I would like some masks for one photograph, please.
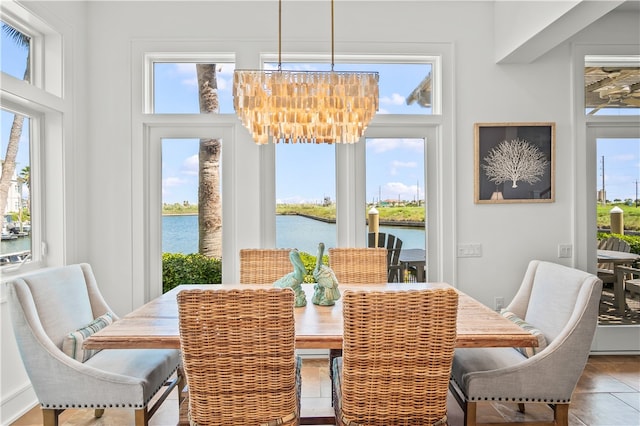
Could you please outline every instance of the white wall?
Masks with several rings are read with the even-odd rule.
[[[338,1],[335,8],[336,53],[376,52],[378,48],[399,45],[406,49],[433,43],[450,45],[453,65],[443,77],[454,85],[453,98],[444,100],[452,125],[445,143],[452,143],[454,178],[444,186],[453,197],[453,232],[447,233],[448,248],[460,243],[482,243],[483,255],[479,258],[452,259],[453,271],[446,276],[454,285],[492,307],[497,295],[509,300],[516,292],[529,259],[540,259],[575,265],[576,259],[557,259],[557,244],[576,244],[576,218],[582,214],[575,208],[584,195],[576,193],[578,165],[574,164],[579,140],[573,111],[572,42],[626,45],[638,52],[639,33],[637,16],[607,16],[529,64],[495,64],[494,13],[493,2],[354,2]],[[68,180],[65,184],[64,209],[72,219],[74,230],[66,233],[64,262],[90,261],[106,299],[118,313],[125,313],[144,301],[148,294],[143,287],[150,273],[145,268],[148,251],[139,228],[146,222],[144,206],[145,189],[140,102],[132,89],[138,84],[136,45],[165,41],[169,44],[197,43],[238,53],[238,67],[257,69],[259,52],[277,52],[277,2],[144,2],[24,2],[26,6],[45,19],[50,16],[64,23],[66,34],[74,40],[68,53],[73,59],[66,70],[74,75],[65,97],[73,104],[65,145]],[[556,121],[556,202],[540,204],[475,205],[473,201],[473,125],[477,122],[535,122]],[[239,226],[234,226],[234,241],[245,246],[260,242],[264,231],[260,216],[260,151],[242,134],[238,134],[232,157],[234,192],[239,194],[230,210]],[[329,53],[329,2],[285,2],[283,9],[283,50]],[[25,377],[16,356],[2,298],[0,305],[2,320],[2,425],[20,411],[9,404],[23,390]],[[442,255],[454,257],[455,249]]]

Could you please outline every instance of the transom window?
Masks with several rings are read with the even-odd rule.
[[[159,114],[188,114],[211,113],[230,114],[234,113],[232,91],[232,83],[235,66],[232,55],[199,55],[194,53],[184,57],[166,54],[149,54],[146,58],[146,65],[151,72],[146,73],[146,88],[147,92],[145,112]],[[213,111],[207,110],[207,106],[201,107],[199,93],[198,73],[200,73],[201,82],[203,78],[212,81],[212,88],[217,94],[217,104]]]
[[[640,56],[586,56],[584,72],[585,86],[585,111],[587,115],[612,115],[635,116],[640,115]]]
[[[418,114],[429,115],[434,114],[433,102],[434,78],[434,65],[431,61],[421,63],[342,63],[333,65],[336,71],[348,71],[379,72],[379,107],[378,114]],[[288,62],[282,64],[282,69],[305,71],[330,71],[331,65],[327,63],[308,63]],[[277,62],[265,62],[265,69],[277,69]]]

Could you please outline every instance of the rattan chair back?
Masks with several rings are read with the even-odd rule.
[[[388,278],[387,271],[387,250],[384,248],[330,248],[328,252],[329,254],[329,265],[335,274],[339,284],[363,284],[386,283]]]
[[[220,290],[184,290],[177,295],[181,348],[189,395],[189,413],[191,424],[206,425],[257,425],[261,424],[294,425],[299,424],[300,402],[300,380],[299,361],[295,355],[294,294],[291,289],[266,287],[262,289]]]
[[[333,373],[339,375],[334,401],[337,425],[359,424],[375,426],[396,424],[427,425],[446,424],[448,386],[455,345],[458,295],[453,288],[380,292],[346,290],[343,296],[343,310],[344,332],[343,357],[337,359],[335,364],[338,369]]]
[[[290,260],[289,256],[291,249],[240,249],[240,283],[245,284],[271,284],[287,274],[293,272],[294,268]]]

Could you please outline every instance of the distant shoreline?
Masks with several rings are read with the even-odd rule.
[[[400,221],[380,220],[378,225],[387,226],[398,226],[415,227],[417,228],[424,227],[424,222],[408,221]],[[315,220],[321,221],[327,223],[336,223],[336,219],[329,219],[315,216],[302,213],[291,213],[282,215],[293,215],[305,217],[310,219]],[[368,225],[368,218],[364,220]]]
[[[400,226],[420,228],[424,227],[425,223],[417,221],[400,221],[380,220],[379,225],[386,226]],[[335,224],[337,219],[332,219],[320,217],[302,213],[287,213],[285,214],[275,214],[282,216],[299,216],[308,218],[314,220],[320,221],[326,223],[330,223]],[[163,216],[197,216],[197,213],[163,213]],[[364,220],[368,225],[368,218]]]

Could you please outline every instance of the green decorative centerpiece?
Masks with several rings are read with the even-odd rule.
[[[294,268],[294,271],[286,275],[274,282],[274,287],[283,288],[293,288],[295,295],[294,307],[301,307],[306,306],[307,303],[305,294],[301,286],[303,282],[306,271],[304,264],[297,249],[292,249],[289,255],[290,260]]]
[[[313,274],[316,283],[314,286],[314,293],[312,297],[312,303],[317,305],[326,306],[334,305],[336,300],[340,299],[340,293],[338,287],[338,281],[332,269],[323,264],[324,243],[320,242],[318,246],[317,259],[315,268]]]

